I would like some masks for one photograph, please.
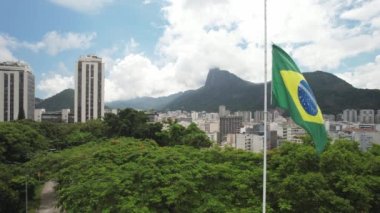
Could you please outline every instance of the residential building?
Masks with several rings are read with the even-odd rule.
[[[219,136],[218,132],[213,132],[211,133],[206,133],[209,139],[213,142],[217,142],[218,140],[218,134]]]
[[[372,147],[373,144],[380,144],[380,133],[377,131],[373,129],[366,129],[352,128],[348,128],[350,129],[345,129],[344,131],[350,134],[352,139],[353,140],[358,142],[359,144],[359,148],[363,151],[369,150],[367,149],[371,147]]]
[[[223,105],[220,105],[219,108],[219,117],[227,116],[226,109],[227,108]]]
[[[273,114],[273,120],[271,121],[276,121],[281,120],[284,118],[280,115],[282,114],[277,110],[274,110],[272,114]]]
[[[331,114],[323,114],[323,117],[325,121],[335,121],[335,115]]]
[[[119,111],[119,109],[109,109],[105,108],[104,110],[104,114],[107,114],[108,113],[117,115]]]
[[[376,124],[380,124],[380,110],[377,110],[375,121]]]
[[[370,109],[361,109],[359,114],[359,119],[360,123],[368,123],[373,124],[375,120],[375,115],[374,110]]]
[[[265,121],[264,120],[264,111],[255,111],[254,114],[254,121],[258,123],[259,122]]]
[[[34,116],[34,121],[39,122],[43,121],[42,120],[42,114],[45,113],[45,109],[35,109]]]
[[[227,134],[226,136],[226,140],[223,145],[235,148],[258,153],[263,151],[263,145],[264,137],[259,135],[253,134]]]
[[[34,119],[35,98],[35,79],[30,67],[26,64],[21,62],[4,62],[0,64],[0,121],[9,121],[16,120],[21,117],[28,119]]]
[[[63,109],[59,111],[57,111],[43,112],[41,115],[41,121],[45,121],[55,123],[69,123],[70,121],[70,109]]]
[[[345,109],[343,112],[343,121],[352,122],[358,122],[357,110],[353,109]]]
[[[207,121],[204,123],[205,127],[205,132],[208,133],[219,132],[219,127],[220,129],[219,122],[211,122]]]
[[[252,118],[252,112],[250,111],[239,111],[235,112],[236,117],[237,116],[241,116],[243,119],[243,123],[250,123]]]
[[[240,128],[243,127],[242,117],[240,116],[226,116],[224,117],[220,117],[220,124],[219,122],[220,128],[219,127],[220,133],[220,141],[224,141],[227,134],[235,133],[239,133],[240,132]]]
[[[283,125],[279,128],[277,130],[277,134],[282,140],[289,141],[297,143],[301,143],[303,141],[299,138],[307,133],[306,132],[303,128],[302,128],[297,125],[285,125],[287,124]]]
[[[269,138],[267,138],[267,148],[269,149],[273,149],[278,147],[278,138],[277,131],[269,131],[268,134]]]
[[[199,116],[199,113],[194,111],[192,111],[191,114],[191,118],[193,122],[197,120],[198,120]]]
[[[339,121],[343,121],[343,115],[344,114],[340,113],[336,115],[336,119],[334,120]]]
[[[200,130],[204,131],[204,132],[208,133],[210,131],[206,131],[206,121],[202,120],[198,120],[194,122]]]
[[[77,68],[75,76],[75,84],[74,119],[75,122],[85,122],[92,119],[102,118],[104,115],[104,63],[102,63],[102,59],[96,56],[92,55],[88,55],[79,59],[77,63]]]
[[[282,119],[281,115],[279,114],[281,113],[276,110],[272,111],[268,111],[267,114],[267,121],[270,122],[271,122],[278,119]],[[264,117],[265,115],[264,111],[255,111],[253,115],[254,122],[259,123],[264,121]]]
[[[219,121],[219,114],[217,113],[208,113],[206,114],[205,115],[205,119],[212,121]]]

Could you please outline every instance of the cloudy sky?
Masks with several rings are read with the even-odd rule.
[[[0,15],[0,61],[17,60],[25,61],[31,66],[36,77],[36,97],[46,98],[66,88],[73,88],[76,61],[81,55],[96,54],[102,57],[106,65],[106,101],[123,100],[141,96],[159,96],[189,89],[195,89],[203,85],[209,68],[218,67],[231,71],[243,79],[255,82],[263,82],[263,60],[264,56],[263,29],[263,1],[231,0],[35,0],[31,1],[19,0],[3,0]],[[268,0],[268,41],[280,45],[294,58],[303,71],[323,70],[337,75],[357,87],[380,89],[380,0]]]

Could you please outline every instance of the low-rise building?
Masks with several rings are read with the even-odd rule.
[[[70,109],[62,109],[61,111],[43,112],[41,116],[41,121],[53,122],[54,123],[68,123],[72,120],[69,118],[73,116],[72,114],[70,117]]]
[[[231,147],[244,150],[258,153],[263,151],[263,143],[264,137],[259,135],[253,134],[242,134],[238,133],[240,134],[228,134],[226,137],[226,141],[222,144],[225,146]]]
[[[211,133],[206,133],[208,137],[211,141],[217,143],[215,142],[219,142],[218,141],[219,132],[213,132]]]
[[[359,144],[359,148],[363,151],[369,150],[367,149],[371,147],[372,147],[373,144],[379,144],[380,146],[380,132],[377,131],[373,129],[365,129],[355,128],[352,128],[348,129],[343,130],[347,133],[351,135],[351,139],[358,142]]]
[[[42,120],[42,114],[45,113],[45,109],[35,109],[34,114],[34,121],[39,122],[43,121]]]

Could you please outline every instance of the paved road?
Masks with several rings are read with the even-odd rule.
[[[57,183],[53,181],[49,181],[44,184],[41,194],[41,201],[40,206],[38,212],[41,213],[58,213],[60,212],[59,208],[56,208],[57,201],[56,198],[56,194],[54,188],[57,184]]]

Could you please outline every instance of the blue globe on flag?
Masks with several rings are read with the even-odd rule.
[[[298,97],[301,104],[303,108],[308,114],[313,116],[317,115],[318,111],[318,106],[316,102],[316,100],[312,91],[310,87],[306,81],[304,80],[303,80],[299,83],[298,88]]]

